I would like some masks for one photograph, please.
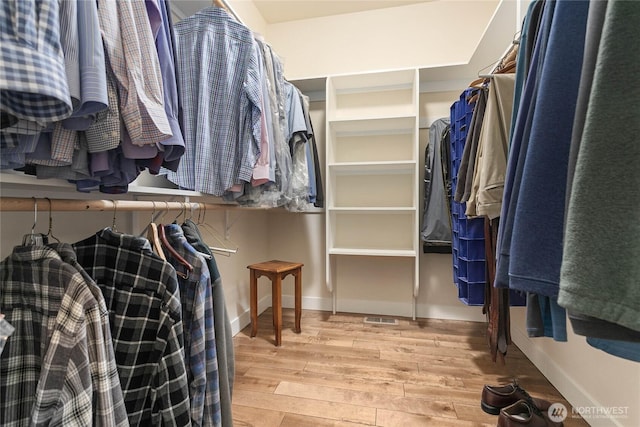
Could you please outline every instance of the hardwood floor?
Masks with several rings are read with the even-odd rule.
[[[303,310],[301,335],[293,332],[293,309],[283,309],[282,347],[275,347],[270,308],[259,316],[258,336],[250,339],[250,325],[234,337],[236,373],[233,397],[234,425],[238,427],[349,426],[496,426],[497,417],[483,412],[479,404],[483,384],[508,384],[514,377],[532,396],[562,403],[569,409],[569,404],[515,345],[510,346],[505,365],[492,362],[486,346],[485,325],[480,323],[426,319],[399,319],[399,325],[380,325],[364,324],[364,315],[311,311]],[[581,419],[567,418],[563,424],[568,427],[589,425]]]

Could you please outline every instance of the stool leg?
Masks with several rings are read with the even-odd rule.
[[[282,279],[281,274],[276,274],[274,279],[273,286],[273,293],[275,296],[273,301],[274,305],[274,314],[275,342],[276,347],[281,345],[282,317],[281,289]]]
[[[251,326],[251,337],[255,337],[257,333],[258,320],[257,319],[257,280],[256,273],[252,268],[250,271],[250,304]]]
[[[301,309],[302,303],[301,299],[302,293],[301,289],[302,279],[302,270],[300,267],[295,274],[295,333],[301,333]]]
[[[273,273],[275,274],[269,275],[269,276],[272,283],[272,324],[275,331],[276,325],[276,318],[277,302],[279,298],[276,291],[276,281],[278,277],[278,273]]]

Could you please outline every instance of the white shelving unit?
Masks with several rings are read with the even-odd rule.
[[[374,256],[412,258],[414,267],[411,312],[415,320],[415,300],[418,294],[419,281],[418,246],[419,219],[418,116],[419,74],[417,69],[409,69],[352,75],[329,76],[326,83],[327,117],[326,140],[326,180],[327,184],[326,205],[326,267],[327,287],[332,293],[334,314],[338,306],[336,259],[339,255],[371,257],[371,262],[376,263]]]

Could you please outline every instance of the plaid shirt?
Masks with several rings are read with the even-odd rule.
[[[0,359],[0,424],[4,426],[39,425],[91,425],[94,413],[93,398],[96,397],[96,409],[101,413],[109,412],[116,408],[103,399],[103,393],[109,394],[112,390],[103,390],[104,383],[99,378],[107,378],[114,373],[109,372],[104,346],[99,304],[92,294],[82,274],[61,259],[60,255],[51,248],[40,246],[18,246],[0,265],[0,305],[7,319],[16,329]],[[118,425],[108,418],[98,425]]]
[[[109,322],[109,314],[101,290],[77,261],[75,252],[70,244],[61,243],[47,245],[57,251],[63,260],[74,268],[81,274],[87,285],[89,291],[95,300],[95,304],[89,304],[86,316],[89,320],[87,332],[91,373],[94,392],[94,411],[93,426],[129,426],[128,420],[116,364]]]
[[[134,426],[191,426],[189,411],[189,391],[184,361],[181,306],[175,270],[167,263],[153,253],[148,240],[104,229],[93,236],[73,245],[80,263],[101,289],[110,313],[110,325],[117,365],[130,424]]]
[[[188,220],[181,226],[188,242],[198,251],[211,255],[207,262],[212,282],[212,290],[216,352],[218,364],[219,384],[221,407],[222,425],[232,427],[233,423],[232,402],[233,386],[235,374],[235,356],[233,342],[233,335],[231,325],[226,307],[224,291],[221,276],[218,269],[216,261],[208,247],[204,242],[198,227],[192,220]]]
[[[180,100],[183,106],[184,136],[186,149],[176,172],[168,171],[167,176],[171,181],[184,188],[218,196],[222,195],[235,184],[250,181],[255,163],[259,155],[261,135],[260,120],[261,90],[256,48],[252,32],[219,7],[209,7],[175,24],[177,62],[176,67]]]
[[[0,110],[3,116],[7,115],[21,119],[46,123],[62,119],[71,114],[72,106],[66,76],[64,58],[60,42],[59,1],[13,0],[0,1]]]
[[[187,241],[180,226],[176,224],[165,225],[165,230],[168,242],[194,268],[187,278],[178,277],[182,307],[185,343],[185,358],[190,388],[192,426],[221,426],[221,414],[218,367],[211,286],[211,279],[208,267],[202,255],[197,252]],[[177,270],[186,268],[166,252],[167,259]]]

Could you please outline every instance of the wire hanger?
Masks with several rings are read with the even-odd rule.
[[[49,204],[49,228],[46,237],[50,237],[54,239],[57,243],[61,243],[61,242],[57,237],[53,235],[52,228],[53,230],[52,221],[52,201],[47,197],[45,197]]]
[[[43,246],[45,243],[45,236],[40,233],[35,233],[35,228],[37,224],[37,215],[38,211],[37,204],[37,199],[34,197],[32,197],[34,202],[34,222],[31,229],[30,233],[23,235],[22,246]]]
[[[233,254],[238,252],[239,247],[229,239],[225,238],[224,240],[219,237],[219,232],[215,228],[210,225],[206,223],[206,204],[203,204],[203,209],[199,212],[197,226],[202,229],[205,229],[211,237],[213,237],[222,247],[211,246],[207,245],[211,251],[216,253],[222,255],[229,257]],[[235,247],[235,249],[230,248],[225,244],[225,240],[231,242]],[[200,213],[202,213],[202,218],[200,218]]]
[[[112,230],[115,232],[117,232],[116,222],[117,206],[117,202],[114,200],[112,200],[113,206],[113,211]]]
[[[193,224],[193,217],[194,203],[190,203],[190,211],[189,218],[187,218],[185,213],[185,218],[183,224],[183,228],[187,221],[191,221]],[[211,260],[213,257],[210,253],[206,253],[198,250],[194,247],[195,251],[200,255],[207,260]],[[198,203],[198,207],[202,204]]]

